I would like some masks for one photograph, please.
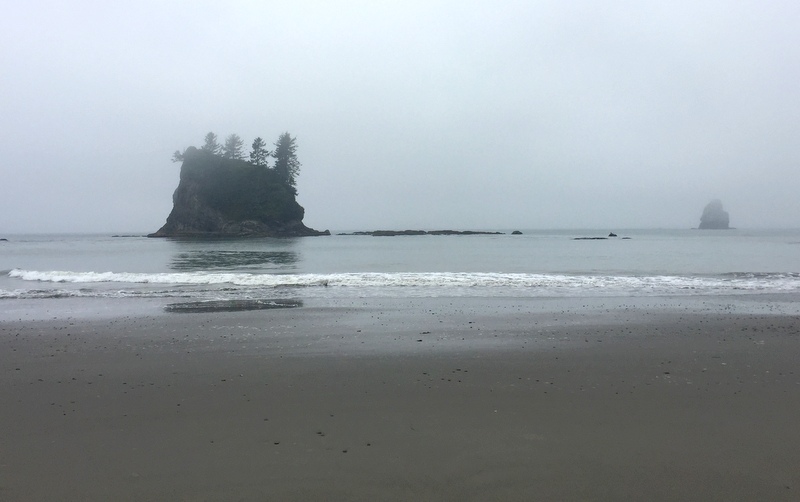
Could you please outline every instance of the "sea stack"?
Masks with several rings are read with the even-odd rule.
[[[294,189],[283,182],[273,169],[256,166],[242,160],[229,159],[191,147],[184,152],[179,184],[173,195],[173,208],[164,225],[148,237],[241,237],[245,236],[284,237],[329,235],[328,231],[321,232],[307,227],[302,223],[305,209],[296,202]]]
[[[699,229],[729,229],[729,213],[723,210],[723,206],[721,200],[715,199],[705,206],[700,221]]]

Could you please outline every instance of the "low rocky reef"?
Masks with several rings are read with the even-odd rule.
[[[632,237],[619,237],[616,233],[612,232],[606,237],[598,236],[594,236],[576,237],[572,240],[606,240],[618,238],[621,240],[630,240]]]
[[[382,237],[405,236],[434,235],[504,235],[504,232],[472,231],[440,230],[431,231],[419,230],[378,230],[374,231],[363,231],[348,233],[340,233],[336,235],[352,235],[369,236]],[[513,231],[512,235],[521,235],[520,231]]]

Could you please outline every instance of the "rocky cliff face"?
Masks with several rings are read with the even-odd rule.
[[[713,200],[704,208],[699,227],[701,229],[729,229],[729,213],[723,210],[723,206],[720,200]]]
[[[283,183],[274,171],[238,160],[227,159],[190,147],[184,154],[184,160],[180,174],[180,183],[173,195],[173,208],[164,225],[149,237],[202,236],[272,236],[279,237],[329,235],[328,231],[320,232],[306,227],[302,222],[305,210],[296,201],[293,191]]]

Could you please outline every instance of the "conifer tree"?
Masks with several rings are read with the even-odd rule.
[[[180,150],[176,150],[173,154],[172,158],[172,162],[182,162],[184,159],[184,155]]]
[[[205,141],[203,147],[202,145],[201,150],[214,154],[219,154],[220,147],[217,141],[217,136],[213,132],[209,132],[205,137]]]
[[[224,145],[222,149],[222,157],[230,159],[244,159],[243,148],[243,142],[237,134],[232,134],[227,137]]]
[[[299,172],[301,165],[296,156],[296,138],[292,138],[288,132],[285,132],[279,136],[278,140],[275,144],[275,149],[273,153],[275,160],[275,164],[274,168],[284,182],[293,190],[296,196],[296,177]]]
[[[252,145],[252,150],[250,154],[250,162],[254,165],[259,166],[268,167],[267,159],[272,153],[265,149],[266,145],[262,138],[258,137],[254,141]]]

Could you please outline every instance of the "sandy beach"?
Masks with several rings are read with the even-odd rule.
[[[541,309],[537,299],[469,299],[352,300],[349,304],[238,312],[166,313],[161,310],[118,315],[0,321],[0,500],[413,500],[800,500],[800,370],[797,363],[800,318],[786,314],[688,310],[671,307],[585,304],[581,299],[563,300],[564,309]]]

